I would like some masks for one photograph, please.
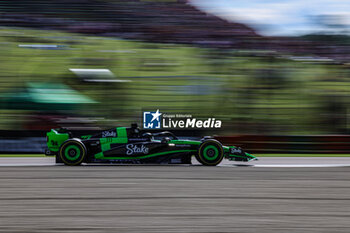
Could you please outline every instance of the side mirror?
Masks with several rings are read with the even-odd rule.
[[[171,139],[168,137],[166,137],[162,139],[161,142],[162,143],[168,143]]]
[[[152,139],[153,137],[154,136],[150,133],[145,133],[141,135],[143,136],[141,137]]]

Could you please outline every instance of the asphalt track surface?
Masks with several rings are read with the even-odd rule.
[[[0,232],[120,232],[327,232],[350,232],[350,167],[274,167],[224,166],[216,167],[194,166],[170,166],[115,165],[111,166],[81,166],[77,167],[57,166],[16,166],[0,167]]]

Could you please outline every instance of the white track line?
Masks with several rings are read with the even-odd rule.
[[[245,163],[227,161],[223,161],[218,167],[246,167],[269,168],[312,168],[343,167],[350,167],[350,157],[329,157],[311,158],[289,157],[291,158],[283,157],[276,157],[272,158],[260,158],[262,160]],[[55,166],[63,166],[63,164],[55,164],[55,158],[8,158],[4,157],[0,159],[0,167],[14,167]],[[127,166],[163,166],[159,164],[158,165],[124,164]],[[82,165],[89,166],[94,166],[113,165],[108,163],[102,163],[100,164],[92,164]],[[196,160],[192,160],[194,166],[201,166]],[[188,165],[173,165],[176,166],[190,166]],[[170,165],[164,165],[167,166],[172,166]],[[122,164],[117,164],[123,166]]]
[[[221,165],[217,165],[220,167],[252,167],[271,168],[306,168],[310,167],[311,168],[315,168],[320,167],[318,168],[327,167],[350,167],[350,164],[326,164],[328,165],[322,164],[264,164],[260,165],[256,164],[225,164]]]
[[[308,164],[302,165],[304,164],[288,165],[282,164],[280,165],[251,165],[254,167],[272,167],[270,168],[278,167],[282,167],[299,168],[299,167],[303,168],[311,167],[309,168],[316,167],[346,167],[350,167],[350,164],[331,164],[327,165],[323,164],[312,164],[306,165]]]
[[[0,164],[0,167],[24,167],[39,166],[59,166],[55,164]]]

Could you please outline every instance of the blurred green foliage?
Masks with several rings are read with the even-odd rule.
[[[347,115],[349,103],[350,83],[349,70],[345,66],[307,61],[296,61],[287,55],[279,55],[269,51],[222,50],[194,47],[183,45],[147,43],[139,41],[131,41],[115,38],[86,36],[55,31],[33,30],[18,28],[0,28],[0,94],[25,86],[27,82],[35,82],[64,83],[99,102],[95,106],[65,113],[89,117],[99,117],[99,125],[125,125],[135,121],[139,122],[143,109],[154,110],[159,109],[163,112],[191,114],[196,117],[213,117],[223,120],[223,134],[251,133],[272,134],[304,134],[343,133],[348,131]],[[105,83],[93,84],[83,82],[70,72],[70,68],[110,69],[118,79],[132,80],[128,83]],[[0,129],[18,129],[19,122],[25,121],[26,111],[4,109],[0,111]],[[19,46],[32,44],[59,45],[56,49],[34,49]]]

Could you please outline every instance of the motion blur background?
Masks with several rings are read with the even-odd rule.
[[[252,0],[239,3],[235,1],[175,0],[159,1],[143,0],[54,0],[50,1],[32,0],[0,1],[0,131],[48,130],[56,127],[71,127],[91,130],[119,126],[126,126],[133,122],[141,123],[142,109],[148,109],[171,113],[191,114],[197,117],[214,117],[223,121],[223,128],[215,134],[226,135],[248,134],[263,135],[293,135],[346,134],[350,133],[349,14],[347,1],[322,1],[322,8],[318,2],[307,4],[299,1],[268,1],[264,3]]]
[[[222,129],[209,131],[182,130],[175,135],[186,137],[213,135],[222,143],[239,146],[261,159],[245,166],[234,167],[225,161],[221,167],[189,166],[53,166],[55,158],[0,158],[0,232],[85,232],[257,232],[261,233],[302,232],[309,233],[350,232],[349,181],[349,158],[266,158],[262,156],[350,156],[350,73],[349,0],[59,0],[0,0],[0,157],[43,157],[46,146],[46,132],[52,128],[67,127],[83,134],[101,129],[140,123],[143,109],[171,114],[190,114],[198,118],[214,117],[222,121]]]

